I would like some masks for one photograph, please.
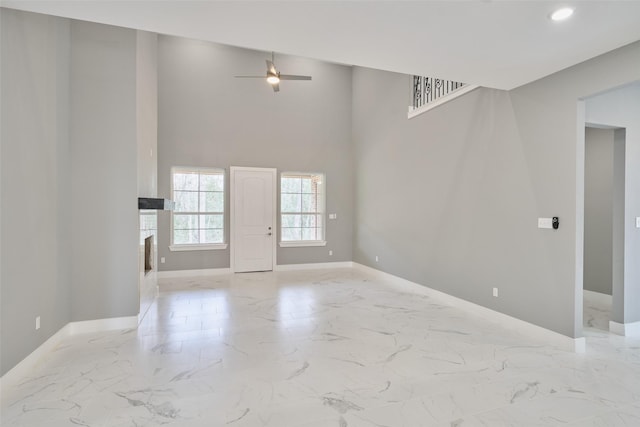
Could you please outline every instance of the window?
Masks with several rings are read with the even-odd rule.
[[[173,167],[172,172],[172,197],[175,202],[175,207],[172,213],[172,239],[171,250],[190,250],[221,249],[226,248],[224,237],[224,170],[218,169],[192,168],[181,168]]]
[[[325,221],[324,214],[325,206],[324,175],[312,173],[281,173],[281,202],[280,206],[281,216],[281,233],[280,246],[325,246],[324,225]]]

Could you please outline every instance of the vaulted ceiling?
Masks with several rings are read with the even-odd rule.
[[[106,0],[2,0],[2,6],[65,17],[217,42],[237,46],[410,74],[426,75],[501,89],[511,89],[640,39],[640,1],[593,1],[589,0],[549,1],[357,1],[250,1],[132,0],[126,1]],[[552,22],[548,16],[561,5],[575,8],[575,14],[565,22]]]

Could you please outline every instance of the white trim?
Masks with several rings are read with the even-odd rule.
[[[475,85],[467,84],[456,90],[450,93],[424,105],[414,109],[411,105],[409,108],[408,119],[411,119],[428,111],[446,103],[450,101],[474,90],[480,87],[479,85]]]
[[[311,247],[326,246],[327,242],[325,241],[281,241],[279,244],[280,247]]]
[[[212,269],[202,269],[184,270],[162,271],[158,272],[157,275],[158,279],[175,278],[201,276],[218,275],[231,274],[231,268],[214,268]]]
[[[45,356],[55,349],[64,339],[79,334],[100,332],[104,331],[122,329],[134,329],[138,327],[138,315],[125,317],[100,319],[74,322],[69,322],[23,359],[0,378],[0,390],[29,375],[29,374]]]
[[[498,323],[502,326],[508,328],[521,332],[527,336],[547,342],[551,345],[563,350],[579,353],[584,353],[586,348],[586,341],[584,337],[576,338],[569,337],[542,327],[488,308],[427,287],[376,269],[354,262],[353,266],[357,269],[383,279],[389,280],[391,284],[408,291],[421,293],[449,305],[479,316],[489,321]]]
[[[149,311],[151,307],[156,301],[159,295],[159,287],[157,284],[157,272],[155,272],[156,276],[155,280],[156,284],[152,286],[154,287],[153,299],[150,304],[149,303],[145,311],[143,312],[142,310],[138,313],[137,318],[138,325],[143,321],[144,317]]]
[[[276,168],[244,167],[230,166],[230,204],[229,208],[230,216],[230,242],[231,246],[230,255],[230,272],[235,273],[235,263],[234,244],[236,240],[235,235],[235,220],[234,216],[235,188],[235,171],[246,171],[269,172],[272,174],[272,203],[273,209],[271,230],[272,228],[272,264],[271,271],[275,270],[277,265],[277,219],[278,215],[277,200],[277,184],[278,172]]]
[[[180,245],[170,245],[169,248],[170,251],[195,251],[218,250],[225,250],[228,246],[225,242],[220,244],[196,244],[184,245],[186,244]]]
[[[138,315],[133,316],[99,319],[83,321],[71,322],[67,325],[69,328],[69,334],[72,335],[98,332],[122,329],[135,329],[138,325]]]
[[[224,228],[224,223],[226,212],[226,170],[222,168],[196,167],[172,166],[170,170],[170,192],[171,196],[174,201],[174,209],[170,210],[170,251],[182,251],[209,250],[226,249],[226,243],[212,244],[180,245],[173,244],[174,238],[174,211],[177,205],[175,198],[173,185],[175,173],[187,173],[210,174],[221,174],[223,177],[223,212],[177,212],[177,214],[192,215],[200,215],[213,214],[222,215],[223,219],[223,236],[226,231]]]
[[[612,296],[610,295],[594,291],[592,291],[584,289],[583,292],[585,297],[591,301],[598,302],[596,303],[603,304],[611,304],[612,302]]]
[[[278,188],[282,200],[282,178],[300,178],[313,179],[313,177],[321,177],[315,194],[319,196],[320,202],[314,212],[282,212],[282,205],[277,213],[280,223],[280,227],[278,235],[279,239],[282,239],[283,230],[282,219],[284,215],[312,215],[322,217],[321,231],[323,239],[315,241],[284,241],[280,240],[280,247],[326,246],[327,224],[326,201],[327,175],[323,172],[312,172],[284,171],[280,173],[280,179],[278,183]],[[287,194],[297,194],[295,193],[284,193]],[[292,228],[301,228],[299,227],[289,227]],[[301,195],[303,193],[296,193]]]
[[[635,338],[640,337],[640,321],[633,322],[627,323],[620,323],[613,321],[609,321],[609,328],[610,332],[620,335],[628,337],[633,337]]]
[[[14,383],[19,379],[23,378],[29,374],[42,358],[50,352],[64,339],[70,335],[70,324],[67,324],[54,334],[6,373],[0,378],[0,390]]]
[[[346,262],[336,262],[318,263],[296,264],[292,264],[276,265],[276,271],[288,271],[311,270],[327,269],[340,268],[352,268],[355,263],[348,261]]]

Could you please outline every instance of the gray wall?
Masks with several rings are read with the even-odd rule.
[[[585,134],[585,203],[584,222],[585,226],[584,237],[584,289],[609,295],[612,295],[613,231],[613,173],[614,129],[605,129],[587,128]]]
[[[624,128],[624,132],[616,131],[616,139],[624,138],[624,156],[618,156],[624,158],[624,208],[623,221],[624,256],[623,267],[623,289],[617,292],[614,284],[612,320],[621,323],[627,323],[640,321],[640,255],[640,229],[635,227],[635,217],[640,217],[640,82],[622,87],[586,99],[586,119],[588,123]],[[635,65],[636,80],[640,80],[640,67]],[[617,171],[623,168],[617,167]]]
[[[70,211],[72,227],[72,317],[73,321],[136,315],[138,311],[138,249],[136,82],[136,32],[132,30],[72,20],[71,29],[71,74],[70,121],[72,178]]]
[[[640,43],[635,43],[511,91],[478,90],[412,120],[405,119],[410,81],[407,76],[359,68],[354,70],[353,91],[353,125],[356,165],[356,228],[354,240],[354,261],[375,267],[572,337],[582,336],[582,310],[584,143],[584,112],[580,98],[638,79],[640,71]],[[561,226],[557,231],[537,229],[537,217],[560,216]],[[500,288],[500,298],[491,297],[491,287]]]
[[[1,270],[0,376],[5,373],[65,325],[70,320],[69,225],[66,219],[69,214],[69,143],[68,128],[69,58],[70,54],[69,21],[47,16],[0,9],[2,34],[1,59],[1,196]],[[35,330],[35,316],[41,316],[41,330]]]
[[[178,166],[220,167],[227,170],[227,213],[229,205],[229,166],[275,167],[280,171],[325,172],[327,184],[327,212],[338,213],[338,220],[327,220],[327,247],[278,248],[277,257],[278,264],[348,261],[352,260],[352,219],[353,189],[351,131],[351,68],[299,58],[276,55],[276,63],[283,73],[313,75],[312,82],[285,81],[280,84],[281,90],[276,95],[262,79],[234,79],[234,75],[259,75],[265,72],[265,61],[270,54],[168,36],[159,36],[159,85],[158,182],[160,197],[170,197],[170,167]],[[178,252],[169,252],[170,214],[159,213],[159,257],[166,257],[166,264],[160,264],[160,270],[173,270],[229,267],[229,250]],[[225,225],[227,243],[229,239],[229,219],[227,214]],[[328,250],[333,250],[333,256],[329,257]]]
[[[158,126],[157,101],[158,97],[157,88],[157,34],[137,30],[136,37],[136,113],[138,160],[137,168],[138,178],[138,197],[157,197],[157,130]]]

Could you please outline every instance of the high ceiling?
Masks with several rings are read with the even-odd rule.
[[[640,1],[593,1],[589,0],[529,1],[358,1],[273,1],[109,0],[2,0],[1,6],[217,42],[236,46],[308,57],[338,63],[362,66],[403,73],[426,75],[501,89],[511,89],[640,39]],[[575,14],[565,22],[552,22],[549,14],[561,5],[575,8]]]

